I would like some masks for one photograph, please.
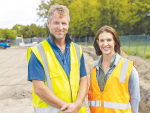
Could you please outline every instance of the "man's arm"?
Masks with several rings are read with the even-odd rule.
[[[84,102],[86,95],[87,97],[88,85],[88,80],[87,76],[83,76],[85,77],[81,77],[80,80],[80,85],[78,94],[77,98],[75,102],[80,106],[78,107],[81,107],[83,102]]]
[[[62,113],[78,113],[78,111],[82,105],[83,102],[87,94],[88,88],[88,80],[87,76],[83,76],[85,77],[81,77],[80,80],[80,85],[79,90],[76,101],[73,103],[67,104],[60,109],[64,112]]]
[[[43,81],[36,80],[32,80],[35,94],[39,97],[45,102],[50,105],[60,109],[61,108],[63,108],[61,107],[67,104],[67,103],[61,99],[59,98],[46,86],[45,85]]]

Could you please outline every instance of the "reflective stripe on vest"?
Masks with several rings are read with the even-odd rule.
[[[129,104],[118,103],[112,102],[108,102],[104,101],[104,107],[107,108],[118,109],[125,110],[129,110],[127,109],[131,108],[130,102]]]
[[[61,110],[52,106],[50,106],[46,108],[38,107],[34,107],[34,109],[35,113],[51,113],[49,112],[53,113],[57,113],[62,112]]]
[[[127,59],[125,59],[123,63],[123,64],[120,77],[119,82],[121,83],[125,83],[127,71],[128,69],[129,60]]]
[[[89,106],[96,107],[100,107],[101,105],[101,101],[99,100],[97,101],[88,101],[89,105]]]
[[[91,78],[91,74],[93,69],[97,63],[99,61],[96,61],[91,64],[91,68],[90,73],[91,71],[90,76]],[[90,81],[91,83],[91,79],[90,77]],[[98,66],[95,67],[98,68]]]
[[[39,51],[41,57],[45,68],[46,77],[47,81],[47,85],[50,89],[52,92],[53,90],[51,79],[49,75],[50,75],[47,61],[46,55],[43,47],[41,43],[37,46],[37,47]]]
[[[103,104],[104,107],[107,108],[117,109],[128,110],[130,108],[131,108],[130,102],[129,104],[125,104],[112,102],[108,102],[104,101]],[[101,107],[101,101],[89,101],[89,106],[94,107]]]
[[[119,82],[121,83],[125,83],[127,71],[128,69],[129,60],[127,59],[125,59],[123,63],[123,64],[120,77]],[[95,64],[98,62],[94,62],[91,66],[91,69],[92,71],[95,66]]]
[[[52,92],[53,90],[52,84],[49,71],[48,64],[45,52],[42,44],[40,43],[37,47],[39,51],[41,58],[43,62],[43,64],[45,68],[46,77],[47,81],[47,87],[49,87]],[[37,113],[49,113],[51,111],[53,113],[63,112],[59,109],[49,105],[50,106],[46,108],[38,107],[34,107],[34,111]],[[78,62],[80,68],[80,53],[79,46],[77,44],[73,43],[76,51]],[[84,101],[81,107],[83,107],[85,105]],[[79,82],[80,81],[80,77],[79,78]],[[80,73],[80,70],[79,68],[79,72]],[[79,76],[80,76],[80,74],[79,74]]]
[[[79,71],[79,83],[80,81],[80,53],[79,46],[75,43],[72,44],[74,45],[76,52],[78,61]]]

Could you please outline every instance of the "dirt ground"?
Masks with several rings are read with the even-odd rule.
[[[26,53],[27,49],[25,48],[8,48],[4,50],[0,48],[0,112],[3,113],[32,113],[35,111],[33,110],[32,97],[31,89],[32,83],[28,81],[27,80],[27,74],[28,74],[27,70],[28,66],[26,58]],[[138,57],[133,56],[129,56],[123,53],[122,52],[122,56],[129,59],[130,60],[134,61],[139,73],[140,86],[140,90],[141,98],[139,110],[140,113],[150,113],[150,63],[147,62],[143,60]],[[88,75],[88,79],[89,77],[89,66],[90,62],[92,62],[98,59],[99,58],[95,55],[94,48],[92,47],[88,47],[82,46],[83,51],[84,53],[86,68]],[[85,101],[88,112],[89,113],[88,102],[86,97]]]

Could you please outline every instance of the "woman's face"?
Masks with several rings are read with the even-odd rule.
[[[113,38],[113,35],[111,33],[107,32],[104,32],[100,34],[98,38],[97,42],[101,51],[102,51],[102,55],[113,55],[115,52],[114,48],[115,46],[115,42]]]

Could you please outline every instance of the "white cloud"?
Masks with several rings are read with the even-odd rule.
[[[18,24],[25,25],[29,25],[33,23],[35,23],[37,25],[43,25],[44,23],[40,21],[36,22],[37,19],[39,19],[38,15],[35,13],[37,13],[36,8],[38,8],[38,5],[41,4],[41,0],[1,0],[0,3],[0,28],[4,29],[6,28],[11,29],[14,25]]]

